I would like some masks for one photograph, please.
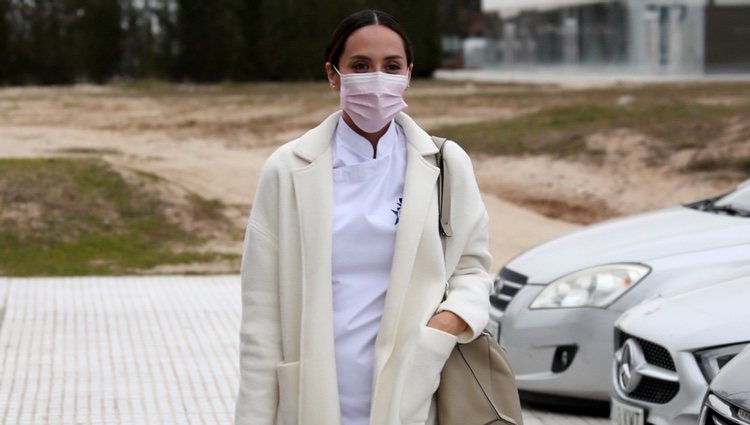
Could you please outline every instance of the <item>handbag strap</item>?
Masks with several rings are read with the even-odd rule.
[[[436,155],[436,164],[440,170],[438,181],[438,198],[439,220],[439,227],[441,238],[445,242],[444,238],[449,237],[453,234],[450,221],[451,195],[447,163],[444,159],[444,148],[448,141],[446,138],[432,136],[433,141],[438,149]],[[457,344],[455,348],[480,390],[487,403],[495,414],[497,418],[483,425],[488,425],[499,422],[508,421],[506,417],[497,408],[465,356],[461,348],[461,344]],[[481,337],[488,335],[484,333]],[[511,419],[510,423],[515,423]]]
[[[443,154],[447,139],[442,137],[432,136],[433,141],[438,148],[438,153],[436,153],[436,163],[440,170],[438,181],[438,197],[439,219],[439,228],[441,236],[450,238],[453,234],[450,222],[451,201],[450,184],[445,184],[448,177],[448,168]]]

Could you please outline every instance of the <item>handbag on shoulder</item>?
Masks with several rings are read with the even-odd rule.
[[[441,373],[440,383],[436,395],[438,421],[440,425],[493,425],[497,424],[524,425],[519,397],[514,376],[504,350],[491,334],[483,332],[477,339],[465,344],[456,344]],[[448,169],[442,154],[446,139],[432,137],[440,152],[436,156],[440,172],[438,184],[440,231],[442,237],[449,237],[453,234],[450,225],[450,185],[446,183],[448,176]]]

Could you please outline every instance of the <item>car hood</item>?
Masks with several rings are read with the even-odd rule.
[[[750,275],[741,278],[717,284],[667,298],[656,298],[645,302],[631,308],[621,315],[615,325],[624,332],[664,346],[674,351],[694,351],[699,349],[750,341],[750,309],[747,304],[750,299]]]
[[[587,227],[539,245],[519,255],[506,264],[507,268],[527,276],[530,284],[546,284],[572,272],[598,265],[619,262],[641,262],[693,252],[750,243],[750,219],[699,211],[686,207],[673,207],[666,209],[611,220]]]
[[[747,376],[750,376],[750,348],[749,346],[723,367],[721,371],[712,382],[710,386],[712,391],[719,396],[729,402],[747,411],[750,411],[750,381]]]

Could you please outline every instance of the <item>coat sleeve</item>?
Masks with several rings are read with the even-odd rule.
[[[489,274],[492,258],[489,250],[488,217],[474,174],[470,158],[458,145],[452,143],[446,147],[446,159],[450,173],[451,197],[451,224],[455,233],[446,242],[446,269],[450,272],[447,285],[446,298],[441,304],[437,312],[447,310],[459,315],[470,327],[458,336],[458,343],[467,343],[478,337],[487,325],[489,318],[489,297],[492,281]]]
[[[245,236],[241,272],[242,314],[240,329],[240,344],[239,355],[240,381],[235,413],[235,425],[275,425],[278,400],[278,384],[275,366],[282,360],[281,341],[278,274],[278,241],[276,227],[278,188],[273,170],[267,164],[262,171]]]

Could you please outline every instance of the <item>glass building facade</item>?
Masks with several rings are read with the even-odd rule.
[[[500,10],[501,30],[488,44],[487,63],[488,67],[523,68],[544,65],[572,66],[593,69],[612,69],[649,73],[680,74],[697,74],[707,72],[750,72],[750,16],[750,0],[612,0],[602,1],[582,0],[579,5],[574,1],[563,1],[558,8],[549,0],[543,8],[533,6],[533,2],[508,10]]]

